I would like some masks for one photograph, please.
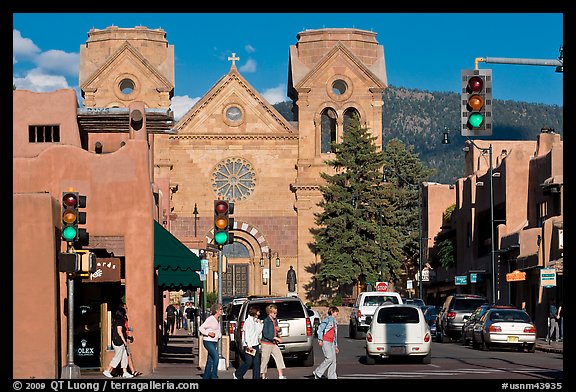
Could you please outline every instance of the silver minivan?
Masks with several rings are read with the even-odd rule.
[[[238,367],[243,359],[242,342],[243,325],[248,315],[248,308],[253,305],[258,306],[260,310],[260,314],[259,318],[263,320],[267,317],[266,308],[269,304],[275,304],[278,310],[277,319],[280,330],[279,334],[282,338],[282,342],[278,345],[284,357],[297,358],[301,361],[304,366],[314,366],[313,335],[313,327],[306,307],[298,297],[263,297],[261,298],[253,298],[243,303],[239,313],[232,343],[235,354],[234,365]]]

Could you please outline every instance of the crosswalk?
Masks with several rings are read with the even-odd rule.
[[[527,368],[492,368],[488,369],[476,368],[470,368],[452,369],[448,370],[444,369],[420,371],[405,371],[401,372],[395,371],[385,371],[367,374],[365,373],[337,374],[339,379],[356,379],[360,378],[367,379],[402,378],[408,378],[453,377],[473,375],[494,375],[494,376],[513,373],[526,374],[541,374],[545,373],[549,375],[551,371],[550,369],[543,369]]]

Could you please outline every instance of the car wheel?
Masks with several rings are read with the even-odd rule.
[[[313,349],[312,349],[309,354],[306,355],[302,357],[302,365],[306,367],[309,367],[314,366],[314,353]]]
[[[527,351],[530,353],[534,353],[535,351],[535,345],[533,342],[532,344],[528,344],[527,347]]]
[[[349,326],[349,337],[352,339],[356,339],[357,334],[356,333],[356,329],[352,323],[350,323]]]
[[[367,351],[366,353],[365,360],[367,365],[374,365],[375,363],[375,358],[369,355]]]
[[[431,362],[431,353],[428,353],[427,355],[421,358],[421,363],[424,364],[430,364]]]
[[[491,350],[490,349],[489,345],[484,339],[483,337],[482,339],[482,350],[487,351]]]

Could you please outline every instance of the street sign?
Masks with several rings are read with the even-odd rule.
[[[477,273],[470,273],[470,282],[472,283],[476,283],[477,281]]]
[[[465,275],[463,276],[455,276],[455,285],[466,285],[467,283],[467,276]]]
[[[422,271],[422,282],[429,282],[430,280],[430,269],[428,267],[424,267]]]
[[[543,268],[539,271],[541,272],[541,276],[540,283],[542,287],[546,288],[550,288],[556,286],[556,270],[553,268]]]
[[[387,292],[388,290],[388,283],[386,282],[376,282],[375,289],[375,291],[383,292]]]
[[[413,287],[413,281],[411,280],[407,280],[406,285],[407,283],[407,289],[412,289]]]

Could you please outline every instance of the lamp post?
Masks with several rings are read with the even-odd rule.
[[[491,248],[491,268],[492,290],[492,299],[493,303],[497,303],[496,292],[496,280],[495,273],[496,269],[495,262],[495,249],[494,216],[494,204],[493,181],[493,164],[492,159],[493,153],[492,144],[490,143],[488,148],[478,146],[474,141],[466,137],[469,143],[484,154],[488,151],[489,157],[489,171],[490,213]],[[445,129],[442,144],[449,144],[448,130],[445,126]]]
[[[272,251],[273,250],[269,249],[268,254],[268,272],[269,276],[268,277],[269,295],[271,295],[272,269],[271,267],[272,263]],[[280,259],[277,251],[276,253],[276,267],[280,267]],[[264,267],[265,260],[263,254],[260,259],[260,267]]]

